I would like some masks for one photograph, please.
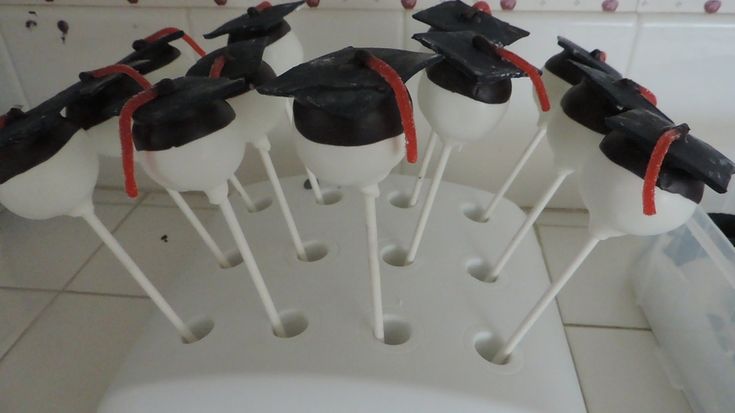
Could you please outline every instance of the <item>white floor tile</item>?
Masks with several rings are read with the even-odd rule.
[[[537,220],[535,225],[542,226],[540,225],[557,226],[564,226],[587,227],[589,218],[589,214],[585,211],[575,210],[553,209],[546,209],[541,214]]]
[[[0,286],[39,288],[48,289],[61,289],[83,265],[101,243],[98,237],[82,220],[69,217],[60,217],[41,221],[27,220],[4,210],[0,215]],[[115,205],[98,205],[96,211],[105,225],[111,229],[120,223],[130,210],[131,206]]]
[[[671,387],[665,374],[654,355],[656,344],[652,333],[645,331],[614,329],[586,328],[567,327],[568,337],[579,376],[589,413],[613,413],[632,412],[659,413],[691,413],[690,408],[682,393]]]
[[[7,290],[0,290],[0,360],[22,333],[50,301],[56,293],[48,292],[22,291]]]
[[[175,208],[167,208],[139,206],[115,233],[119,241],[146,274],[159,289],[164,289],[179,272],[182,263],[193,250],[202,248],[204,244],[180,211]],[[75,291],[142,295],[145,294],[107,248],[101,248],[71,283],[67,289]],[[199,210],[194,211],[204,223],[215,214],[216,210]],[[217,240],[221,248],[226,251],[235,244],[231,239]],[[212,265],[216,265],[212,257]]]
[[[93,197],[93,201],[97,204],[111,204],[134,205],[139,202],[137,201],[146,195],[144,193],[140,193],[138,199],[132,199],[121,189],[102,189],[96,188]]]
[[[155,206],[176,207],[175,203],[169,195],[165,192],[153,192],[144,198],[142,205],[147,206]],[[188,192],[182,194],[184,198],[191,208],[217,208],[211,204],[206,196],[203,192]]]
[[[609,239],[601,242],[583,264],[559,296],[559,303],[564,323],[625,327],[649,327],[641,311],[636,304],[629,275],[629,267],[638,256],[643,244],[643,239],[635,237],[623,237]],[[571,227],[539,226],[540,239],[552,278],[557,278],[577,253],[589,235],[585,227]]]
[[[0,407],[4,412],[65,413],[95,412],[98,403],[145,321],[149,317],[152,306],[147,300],[135,298],[123,298],[68,294],[62,294],[39,319],[0,363]]]

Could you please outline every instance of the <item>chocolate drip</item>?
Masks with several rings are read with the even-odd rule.
[[[465,75],[445,60],[438,63],[426,69],[427,76],[432,82],[445,89],[462,95],[478,101],[490,104],[498,104],[507,102],[510,98],[512,91],[512,84],[509,78],[499,80],[493,83],[482,83]]]
[[[361,146],[374,143],[397,136],[403,132],[399,110],[395,102],[395,99],[392,94],[384,98],[382,102],[357,118],[351,118],[334,115],[324,110],[308,104],[301,103],[298,99],[294,101],[294,123],[296,128],[305,138],[317,143],[339,146]]]
[[[162,122],[145,122],[136,117],[133,127],[133,135],[136,151],[159,151],[181,146],[206,136],[229,125],[235,118],[234,110],[226,102],[217,100],[193,106],[188,108],[183,112],[177,113],[178,117]]]
[[[644,150],[623,132],[616,130],[607,135],[600,144],[600,150],[613,162],[643,179],[650,159],[650,153]],[[656,186],[668,192],[678,194],[698,204],[702,198],[705,184],[685,171],[674,166],[664,160]]]

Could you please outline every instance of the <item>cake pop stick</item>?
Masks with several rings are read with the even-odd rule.
[[[405,155],[410,164],[417,160],[417,150],[410,98],[403,82],[422,69],[438,61],[438,56],[399,50],[374,48],[358,49],[349,47],[298,66],[258,88],[261,93],[275,96],[294,97],[294,120],[298,132],[296,144],[299,155],[309,171],[313,171],[315,176],[335,184],[357,188],[364,194],[368,247],[367,251],[373,312],[373,328],[376,339],[384,341],[383,312],[377,239],[377,224],[375,201],[379,193],[378,184]]]
[[[420,194],[424,179],[427,173],[429,165],[431,161],[436,143],[438,139],[437,135],[431,129],[430,134],[429,142],[421,164],[419,172],[418,171],[416,182],[409,201],[409,206],[411,207],[415,206],[418,201],[418,198]]]
[[[666,118],[642,109],[636,109],[606,119],[606,124],[611,130],[602,141],[599,147],[585,163],[580,172],[580,193],[590,213],[589,238],[580,251],[561,275],[548,289],[493,359],[497,363],[504,363],[601,239],[627,234],[645,236],[665,233],[685,223],[694,212],[706,185],[719,192],[725,192],[735,169],[735,164],[713,148],[688,133],[689,129],[686,124],[676,126]]]
[[[218,206],[223,214],[258,293],[275,334],[282,337],[286,335],[283,324],[227,196],[228,190],[227,182],[242,161],[245,143],[230,126],[236,115],[224,99],[246,86],[245,82],[221,79],[185,77],[172,80],[165,80],[131,98],[124,106],[120,119],[121,140],[124,152],[132,150],[134,140],[141,164],[151,178],[168,189],[180,191],[199,190],[205,192],[211,203]],[[125,157],[126,189],[131,196],[136,196],[134,165],[131,157]],[[182,128],[181,125],[189,125],[197,123],[201,128]],[[131,131],[132,119],[135,123]]]
[[[59,115],[58,111],[45,112],[41,109],[29,114],[24,114],[18,110],[11,111],[6,127],[0,129],[0,157],[5,160],[0,171],[0,201],[9,211],[28,219],[47,219],[63,215],[83,218],[97,234],[164,315],[174,326],[184,341],[195,342],[197,338],[94,213],[92,196],[99,168],[98,158],[92,146],[88,144],[85,132],[73,123]]]
[[[445,57],[445,61],[430,68],[419,83],[419,106],[443,143],[444,147],[406,257],[406,266],[415,260],[450,154],[454,147],[473,142],[486,137],[504,116],[511,93],[511,77],[530,76],[543,104],[543,110],[549,110],[548,101],[537,69],[518,56],[474,33],[466,32],[431,32],[412,36]]]
[[[243,186],[237,178],[233,174],[233,176],[229,178],[229,181],[242,198],[248,212],[256,212],[257,208],[251,197],[248,195]]]
[[[558,36],[558,44],[562,47],[563,51],[551,57],[545,64],[542,76],[548,95],[551,108],[558,108],[562,97],[571,87],[579,83],[583,77],[582,71],[570,62],[577,62],[600,70],[617,79],[622,77],[615,69],[605,63],[606,54],[598,49],[589,52],[581,47],[565,38]],[[482,221],[488,221],[525,165],[540,143],[546,136],[546,127],[550,112],[540,112],[537,131],[511,172],[486,208],[481,218]],[[537,98],[535,102],[540,103]]]
[[[594,152],[605,133],[609,130],[605,124],[605,118],[629,109],[642,108],[658,113],[665,117],[653,104],[655,100],[647,90],[629,79],[620,79],[599,70],[573,62],[570,63],[583,74],[583,80],[568,91],[561,100],[559,111],[555,110],[548,119],[547,136],[554,155],[554,161],[557,172],[556,178],[541,197],[504,250],[489,275],[489,280],[495,280],[503,271],[522,241],[531,229],[540,214],[566,178],[583,165],[590,153]]]
[[[308,260],[303,242],[298,231],[270,155],[271,145],[266,134],[273,129],[279,120],[283,104],[281,99],[262,95],[253,88],[275,77],[272,69],[262,59],[265,42],[262,38],[243,41],[223,47],[203,57],[187,71],[187,76],[208,76],[214,78],[223,77],[231,79],[242,79],[247,81],[246,87],[227,98],[237,115],[236,121],[245,132],[244,140],[254,145],[258,151],[267,173],[299,259]]]
[[[318,204],[322,205],[325,203],[321,189],[319,186],[318,180],[311,170],[305,168],[309,182],[313,191]]]

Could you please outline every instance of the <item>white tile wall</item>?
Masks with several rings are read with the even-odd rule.
[[[511,48],[539,66],[557,50],[554,39],[557,34],[565,35],[588,47],[606,49],[613,64],[651,88],[658,96],[662,107],[678,120],[689,122],[696,134],[735,156],[735,147],[727,132],[735,122],[729,114],[729,93],[735,85],[726,66],[735,60],[735,52],[730,46],[735,35],[735,4],[726,0],[716,15],[704,14],[704,1],[644,0],[619,0],[616,12],[602,12],[602,0],[519,0],[514,11],[501,11],[500,0],[491,0],[490,4],[498,16],[529,30],[533,34]],[[213,0],[187,0],[180,2],[161,0],[141,0],[136,6],[121,0],[58,0],[52,3],[40,0],[0,0],[0,111],[16,104],[37,103],[75,79],[79,71],[102,65],[120,57],[129,50],[130,42],[164,26],[178,26],[192,33],[209,51],[224,44],[224,39],[205,41],[199,35],[217,24],[237,15],[258,1],[230,0],[225,7],[216,6]],[[350,44],[416,48],[409,35],[424,28],[409,17],[414,11],[403,10],[399,0],[322,0],[318,8],[304,8],[288,19],[304,45],[306,58],[314,57]],[[509,113],[494,137],[454,156],[447,172],[448,180],[492,190],[498,187],[533,133],[536,110],[532,102],[530,82],[523,79],[513,82],[516,89]],[[520,205],[531,205],[544,185],[551,166],[551,153],[543,144],[508,195]],[[302,173],[302,167],[292,146],[292,130],[285,119],[272,137],[274,161],[281,176]],[[251,149],[237,175],[244,181],[251,182],[265,178],[260,160]],[[103,159],[99,183],[104,186],[118,186],[122,183],[119,162],[113,159]],[[550,204],[556,207],[582,207],[574,182],[569,180]],[[59,19],[69,22],[70,30],[65,43],[57,26]],[[144,173],[138,173],[142,188],[158,188]],[[440,0],[418,0],[416,9],[435,5]],[[427,133],[426,122],[418,115],[417,120],[422,137]],[[30,30],[25,27],[28,20],[37,22]],[[414,167],[402,166],[404,172],[412,172]]]

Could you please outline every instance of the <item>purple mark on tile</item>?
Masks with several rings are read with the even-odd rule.
[[[516,0],[501,0],[500,5],[502,10],[513,10],[516,6]]]
[[[704,8],[705,12],[709,14],[713,14],[718,12],[722,4],[720,0],[709,0],[704,3]]]
[[[619,4],[618,0],[604,0],[601,5],[602,6],[602,10],[608,12],[614,12],[618,8]]]

